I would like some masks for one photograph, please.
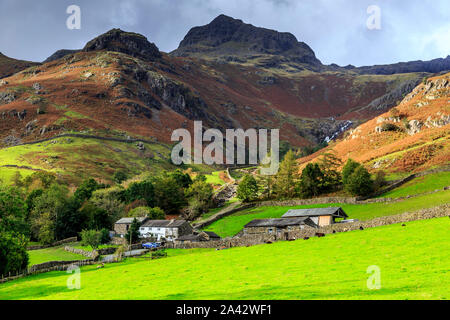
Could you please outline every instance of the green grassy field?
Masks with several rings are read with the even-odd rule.
[[[81,255],[76,254],[65,251],[62,247],[54,247],[45,249],[28,251],[29,257],[29,266],[51,261],[66,261],[83,260],[88,259]]]
[[[358,219],[362,221],[369,220],[378,217],[399,214],[404,212],[420,210],[420,209],[433,207],[448,203],[450,202],[450,191],[442,191],[434,194],[416,197],[399,202],[391,203],[382,203],[364,204],[352,205],[335,203],[337,204],[312,205],[304,206],[282,207],[260,207],[242,211],[229,216],[217,221],[206,228],[205,231],[212,231],[223,237],[234,236],[241,231],[246,224],[256,219],[279,218],[289,210],[294,209],[319,208],[328,207],[342,207],[351,219]]]
[[[222,180],[219,176],[220,173],[224,171],[217,171],[215,172],[210,173],[212,174],[205,175],[207,180],[205,181],[208,183],[215,185],[224,185],[226,182]]]
[[[30,175],[34,173],[34,171],[32,170],[26,170],[22,169],[10,168],[0,167],[0,183],[11,184],[16,174],[16,172],[19,172],[23,178],[25,178]]]
[[[393,225],[353,232],[330,235],[325,238],[314,238],[307,241],[283,242],[246,248],[236,248],[220,251],[193,250],[164,259],[156,260],[142,259],[128,259],[125,263],[107,265],[104,269],[97,270],[95,265],[81,268],[81,290],[69,290],[66,285],[69,275],[64,272],[53,272],[29,277],[0,285],[0,299],[179,299],[184,300],[195,299],[293,299],[440,299],[445,300],[450,298],[450,244],[448,240],[449,218],[407,223],[406,227]],[[370,266],[378,266],[380,270],[381,290],[369,290],[366,283],[371,275],[366,272]]]
[[[433,174],[422,177],[417,178],[411,181],[396,189],[386,193],[380,196],[386,198],[397,198],[415,195],[429,192],[444,188],[450,186],[450,172],[441,172],[439,173]]]

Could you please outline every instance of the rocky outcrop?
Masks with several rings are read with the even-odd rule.
[[[403,100],[405,96],[415,89],[422,79],[419,77],[416,79],[407,81],[402,83],[397,87],[386,94],[374,100],[368,105],[364,108],[372,110],[380,111],[380,112],[388,110],[393,107],[397,105],[401,101]]]
[[[43,63],[46,63],[58,60],[70,54],[74,54],[79,52],[82,50],[74,50],[62,49],[57,51],[45,60]]]
[[[5,92],[0,92],[0,105],[4,104],[8,104],[13,102],[15,101],[17,97],[13,92],[8,92],[9,91]]]
[[[87,52],[104,50],[108,51],[124,53],[133,57],[148,61],[153,61],[162,57],[161,53],[155,44],[149,42],[145,36],[136,33],[126,32],[119,29],[113,29],[108,32],[92,40],[84,47],[83,51]]]
[[[317,59],[312,49],[306,44],[297,40],[295,36],[289,33],[283,33],[246,24],[242,21],[224,15],[220,15],[209,24],[205,26],[197,27],[190,30],[178,48],[178,49],[171,53],[176,56],[205,56],[222,57],[229,61],[245,61],[245,59],[257,55],[278,55],[286,57],[295,62],[307,64],[316,67],[322,66],[321,62]]]

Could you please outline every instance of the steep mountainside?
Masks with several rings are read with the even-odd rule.
[[[202,120],[205,128],[217,128],[223,130],[231,128],[281,128],[281,139],[297,147],[313,146],[339,137],[345,130],[384,113],[404,99],[429,74],[421,72],[383,75],[362,74],[338,67],[322,66],[310,48],[299,42],[291,35],[252,26],[221,15],[208,26],[195,28],[187,35],[179,50],[171,54],[163,53],[142,35],[114,29],[92,40],[82,50],[62,50],[57,52],[43,64],[35,64],[4,79],[0,80],[0,147],[7,147],[38,141],[69,133],[80,133],[100,138],[107,137],[127,142],[141,139],[147,143],[170,145],[172,131],[179,128],[193,129],[193,120]],[[23,159],[32,157],[36,162],[24,164],[40,169],[48,169],[47,161],[52,162],[51,170],[77,172],[75,163],[61,162],[62,153],[27,155]],[[101,157],[90,159],[91,173],[103,171],[106,150],[91,148],[88,153],[101,152]],[[68,145],[64,152],[78,155],[85,151],[77,145]],[[139,157],[148,162],[149,154],[138,144]],[[15,158],[6,158],[0,166],[16,165]],[[136,167],[134,162],[124,164],[122,158],[113,166]],[[167,156],[158,151],[158,161],[167,161]],[[15,66],[16,60],[6,65]]]
[[[4,55],[0,52],[0,79],[10,76],[16,73],[32,66],[38,65],[38,63],[31,62],[13,59],[8,57]]]
[[[309,69],[319,70],[322,65],[315,55],[311,48],[306,44],[297,40],[295,36],[289,33],[282,33],[272,30],[256,27],[252,25],[243,23],[242,21],[221,14],[208,25],[191,29],[179,46],[172,54],[176,56],[209,57],[220,57],[228,61],[233,61],[242,62],[248,59],[252,60],[260,58],[266,58],[263,63],[269,64],[271,63],[275,64],[284,58],[288,61],[307,65]]]
[[[347,133],[344,139],[332,144],[327,150],[335,152],[339,157],[345,160],[349,158],[362,162],[372,170],[384,170],[388,172],[401,172],[406,173],[422,171],[437,166],[450,164],[450,73],[444,75],[431,78],[418,86],[395,108]],[[299,161],[304,165],[310,161],[314,161],[325,151],[323,151]]]

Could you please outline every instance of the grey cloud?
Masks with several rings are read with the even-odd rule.
[[[324,63],[369,65],[421,59],[425,60],[447,56],[450,52],[450,3],[446,0],[401,0],[395,1],[377,0],[224,0],[58,0],[0,0],[0,51],[9,56],[26,60],[41,61],[60,48],[71,49],[83,47],[85,43],[94,37],[114,27],[144,34],[162,50],[168,52],[174,50],[191,27],[207,24],[216,16],[223,13],[255,25],[292,33],[301,41],[308,43]],[[64,24],[67,18],[66,7],[72,4],[80,5],[82,12],[82,30],[68,30]],[[382,11],[382,29],[371,31],[366,28],[367,10],[368,5],[379,5]]]

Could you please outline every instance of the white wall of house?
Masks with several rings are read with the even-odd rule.
[[[178,228],[155,227],[141,227],[139,231],[140,231],[140,236],[143,238],[156,238],[158,242],[159,240],[160,242],[163,238],[169,241],[173,241],[178,238]]]

